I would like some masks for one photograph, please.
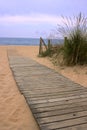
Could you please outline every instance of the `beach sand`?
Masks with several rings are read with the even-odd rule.
[[[37,130],[39,129],[36,123],[28,106],[26,103],[25,99],[24,98],[20,93],[18,90],[18,89],[14,80],[14,78],[10,69],[9,66],[7,55],[7,49],[10,47],[0,47],[0,130]]]
[[[78,66],[72,67],[58,66],[54,66],[47,56],[46,58],[41,58],[37,56],[38,54],[38,46],[0,46],[0,130],[39,130],[39,129],[26,102],[24,98],[20,93],[18,89],[11,71],[9,66],[7,54],[7,50],[10,49],[16,49],[20,55],[22,55],[26,57],[28,57],[35,60],[41,64],[48,66],[50,68],[51,68],[67,77],[76,82],[84,86],[85,87],[87,87],[87,66]]]

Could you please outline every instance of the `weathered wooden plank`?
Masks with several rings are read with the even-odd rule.
[[[53,86],[51,82],[47,84],[48,83],[44,82],[44,80],[41,81],[40,77],[39,79],[37,75],[34,75],[33,77],[27,78],[28,76],[29,77],[29,75],[25,76],[24,73],[22,74],[19,76],[18,77],[15,73],[14,75],[16,75],[15,78],[18,79],[18,83],[20,84],[20,87],[24,89],[25,88],[29,88],[31,90],[35,89],[36,90],[49,89],[54,89],[52,88],[59,90],[57,89],[65,88],[63,89],[67,89],[71,88],[76,89],[76,88],[81,89],[80,85],[79,87],[76,87],[74,84],[72,88],[72,85],[70,88],[70,86],[65,84],[61,84],[61,82],[54,83]],[[24,82],[21,80],[21,75],[23,79],[23,77],[26,77],[26,78],[26,80],[23,80],[27,82]],[[38,86],[38,81],[40,85],[41,84],[43,85],[39,86],[41,85]],[[86,90],[87,92],[87,89],[83,88]],[[36,84],[37,86],[37,87],[35,86]],[[36,78],[35,80],[33,79]],[[34,82],[32,82],[33,80]],[[37,82],[35,82],[36,80]],[[43,87],[44,85],[44,89]]]
[[[41,118],[39,118],[37,119],[40,125],[41,124],[46,124],[54,122],[62,121],[72,119],[79,118],[83,118],[81,117],[87,116],[87,111],[80,111],[82,112],[69,113],[70,114],[60,115],[52,116],[39,119]]]
[[[32,107],[35,108],[39,108],[44,107],[42,108],[46,107],[55,106],[62,105],[60,106],[64,105],[68,105],[66,104],[71,105],[73,102],[73,104],[76,103],[80,103],[80,105],[83,101],[87,102],[87,98],[82,98],[80,99],[79,99],[75,100],[77,99],[63,101],[61,102],[62,101],[58,102],[50,102],[52,103],[48,102],[47,104],[45,103],[41,103],[37,104],[39,103],[35,104],[32,105],[32,102],[30,99],[29,104],[31,104]],[[27,100],[28,102],[28,97]]]
[[[62,121],[50,123],[48,124],[40,124],[42,130],[45,130],[45,128],[49,130],[54,130],[55,129],[67,127],[81,124],[87,123],[87,117],[84,116],[84,117],[72,119]]]
[[[75,104],[71,103],[71,104],[60,105],[56,106],[58,105],[54,106],[46,107],[37,108],[39,107],[36,108],[33,108],[31,105],[31,107],[34,113],[39,113],[40,112],[41,113],[51,111],[56,110],[60,111],[64,109],[66,112],[66,109],[72,109],[74,106],[76,108],[77,106],[79,111],[79,107],[82,106],[86,105],[87,103],[87,101],[83,101],[85,102],[77,103],[73,103]]]
[[[75,126],[76,125],[64,128],[59,128],[55,130],[87,130],[87,123],[82,123],[84,124],[80,124]]]
[[[28,77],[23,75],[25,74],[22,75],[22,74],[19,76],[15,76],[15,78],[19,80],[18,82],[20,83],[20,87],[24,88],[22,89],[26,88],[31,90],[35,89],[36,90],[45,90],[46,89],[47,90],[52,89],[50,90],[54,89],[58,90],[57,91],[61,89],[67,89],[67,90],[71,88],[71,89],[75,90],[77,88],[77,89],[81,89],[81,87],[75,87],[76,86],[71,87],[68,85],[67,87],[64,83],[63,85],[60,83],[54,83],[53,85],[50,83],[46,84],[48,83],[44,83],[44,80],[39,82],[39,80],[42,80],[40,79],[36,76],[34,76],[31,78],[32,77],[28,78],[26,78]],[[27,79],[25,81],[24,79],[24,83],[21,79],[20,76],[23,76],[22,78],[26,77],[25,78]],[[38,81],[39,83],[40,84],[41,84],[41,86],[39,85],[38,87]],[[87,89],[83,88],[86,90],[87,92]],[[32,79],[37,78],[34,80]],[[36,81],[36,85],[35,83]]]
[[[64,93],[68,92],[66,93],[71,92],[71,94],[73,90],[74,91],[78,91],[79,93],[82,89],[83,92],[83,89],[82,88],[78,88],[74,89],[76,88],[62,87],[63,86],[59,87],[56,87],[58,86],[52,87],[53,86],[48,87],[48,85],[46,85],[44,86],[44,84],[40,86],[38,86],[37,82],[35,86],[35,83],[30,84],[28,85],[24,85],[22,84],[23,80],[18,78],[17,78],[20,82],[19,83],[17,82],[20,87],[21,90],[26,91],[32,91],[33,93],[33,90],[37,92],[42,91],[40,92],[44,92],[46,90],[48,93],[50,89],[51,92],[52,90],[53,88],[54,90],[54,92],[61,94],[59,93],[63,92],[61,93],[66,92]],[[86,92],[87,92],[85,88],[84,90]],[[43,85],[44,87],[43,89]],[[24,76],[24,78],[25,78],[25,77]],[[24,82],[25,82],[25,81],[24,80]],[[27,81],[26,80],[26,82],[27,82]],[[29,82],[30,82],[30,81],[29,80]],[[32,86],[33,86],[33,87],[32,88]],[[51,93],[51,94],[52,94],[53,93]],[[72,90],[72,91],[71,91],[71,90]]]
[[[61,92],[72,91],[75,89],[71,88],[67,90],[61,88],[61,89],[58,90],[60,91],[53,89],[53,91],[49,89],[48,91],[44,90],[40,91],[42,90],[37,90],[33,91],[29,90],[27,91],[25,90],[27,89],[23,90],[26,94],[28,92],[30,95],[37,95],[41,94],[39,95],[46,94],[47,94],[59,92],[60,93]],[[80,89],[76,89],[76,91],[79,90],[77,91],[82,90],[82,88]],[[65,90],[66,91],[64,91],[64,90]]]
[[[56,94],[58,95],[51,95],[47,96],[43,95],[42,97],[32,97],[31,101],[44,100],[45,100],[48,99],[46,100],[53,99],[65,98],[74,97],[81,97],[82,94],[67,94],[69,95],[65,94],[60,94],[62,95]],[[83,95],[84,93],[83,99],[84,97],[87,98],[87,93],[84,92]],[[28,95],[24,94],[26,96],[30,98],[31,96],[27,94]],[[77,100],[79,99],[77,98],[76,98]],[[67,100],[66,98],[65,102]],[[55,100],[54,102],[56,102]]]
[[[58,101],[60,105],[60,101],[61,103],[63,100],[63,104],[65,102],[67,102],[74,99],[76,100],[84,98],[86,101],[87,99],[87,95],[78,95],[80,96],[76,96],[66,97],[62,97],[58,98],[60,97],[56,98],[51,98],[53,99],[49,98],[45,98],[42,100],[32,100],[32,97],[31,100],[31,104],[38,104],[47,103],[51,103],[56,102],[58,105]],[[29,99],[29,96],[26,98]]]
[[[28,92],[26,92],[24,91],[25,96],[29,97],[29,95],[32,99],[35,98],[40,98],[52,96],[57,96],[55,95],[59,96],[58,95],[61,97],[62,95],[62,97],[66,95],[68,96],[70,93],[72,95],[77,94],[75,95],[80,94],[85,94],[85,90],[83,89],[79,90],[78,92],[78,90],[68,91],[64,91],[57,93],[59,92],[51,93],[46,94],[45,92],[45,95],[43,94],[31,94]],[[22,91],[21,88],[20,90]]]
[[[58,110],[48,111],[40,113],[41,112],[37,113],[39,112],[35,113],[34,114],[37,119],[38,118],[42,118],[52,116],[56,115],[54,116],[58,115],[62,115],[66,114],[79,112],[82,111],[86,111],[87,109],[87,105],[83,105],[85,106],[74,107],[65,109],[64,111],[64,109]]]

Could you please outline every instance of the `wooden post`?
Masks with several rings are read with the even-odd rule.
[[[42,44],[41,39],[40,37],[40,41],[39,50],[39,56],[42,52]]]
[[[52,48],[51,47],[50,39],[48,39],[48,49]]]
[[[67,37],[64,37],[64,43],[66,46],[67,41]]]
[[[44,45],[46,50],[47,50],[47,46],[42,38],[41,39],[41,40],[43,44]]]
[[[41,55],[43,51],[43,44],[44,46],[47,51],[47,46],[42,38],[40,36],[40,40],[39,51],[39,55]]]

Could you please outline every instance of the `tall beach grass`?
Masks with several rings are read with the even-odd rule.
[[[64,40],[64,43],[59,45],[59,44],[55,46],[51,45],[50,47],[48,43],[47,50],[41,54],[43,55],[41,56],[50,56],[52,57],[53,55],[54,61],[56,58],[56,62],[58,60],[62,61],[63,64],[68,65],[72,65],[81,64],[79,65],[87,64],[87,20],[86,16],[85,16],[80,13],[78,14],[80,15],[74,16],[72,17],[74,18],[68,17],[62,17],[61,25],[58,24],[57,29],[57,34],[61,35]]]
[[[61,51],[62,51],[64,63],[67,65],[70,65],[83,64],[87,63],[87,18],[83,15],[81,13],[77,16],[74,16],[73,19],[69,17],[70,18],[66,17],[63,17],[63,23],[62,27],[61,25],[58,25],[57,31],[63,36],[64,39],[65,37],[64,44]]]

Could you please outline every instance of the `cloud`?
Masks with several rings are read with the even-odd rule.
[[[61,17],[60,17],[53,15],[39,14],[31,14],[29,15],[13,15],[15,16],[8,15],[0,16],[0,24],[40,24],[42,23],[45,24],[43,23],[47,24],[45,23],[49,24],[47,23],[51,24],[56,25],[54,24],[61,23]]]

